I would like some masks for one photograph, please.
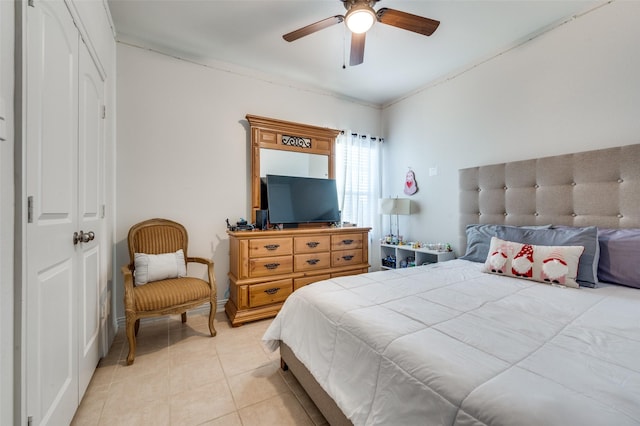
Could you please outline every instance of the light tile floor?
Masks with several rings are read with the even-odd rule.
[[[101,359],[71,425],[208,425],[243,426],[260,425],[328,425],[326,421],[290,372],[281,371],[278,351],[271,353],[262,345],[261,337],[272,320],[263,320],[232,328],[224,312],[218,312],[215,319],[216,337],[210,337],[207,324],[207,314],[189,312],[187,324],[181,323],[179,316],[171,316],[141,324],[137,338],[137,350],[134,364],[126,366],[128,347],[123,327],[119,330],[107,356]]]

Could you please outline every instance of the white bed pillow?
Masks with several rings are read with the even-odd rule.
[[[580,288],[576,280],[580,257],[584,251],[584,246],[547,246],[526,244],[502,240],[496,237],[492,237],[489,252],[483,270],[485,272],[542,282],[549,284],[556,284],[576,288]]]
[[[182,277],[186,276],[186,267],[183,250],[180,249],[174,253],[167,253],[154,255],[142,253],[134,253],[134,260],[135,270],[134,275],[136,285],[142,285],[149,282],[172,278]]]

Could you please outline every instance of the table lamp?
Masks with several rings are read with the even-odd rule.
[[[390,233],[393,235],[391,219],[392,215],[396,215],[396,237],[399,237],[400,234],[399,229],[399,215],[411,215],[411,204],[410,199],[406,198],[395,198],[384,198],[379,200],[380,213],[383,214],[389,215],[390,227]]]

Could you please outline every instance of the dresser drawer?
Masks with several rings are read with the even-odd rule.
[[[345,234],[335,235],[331,236],[331,250],[359,249],[363,247],[363,234],[360,233],[356,234]]]
[[[337,267],[353,265],[362,263],[362,249],[356,250],[350,250],[334,251],[332,254],[332,267]]]
[[[256,307],[284,301],[293,291],[293,286],[292,279],[285,279],[281,280],[273,281],[261,284],[256,284],[249,286],[249,301],[250,307]]]
[[[312,236],[294,237],[294,247],[295,253],[304,253],[328,251],[330,250],[331,240],[330,236]]]
[[[299,254],[295,255],[294,260],[294,271],[306,271],[322,269],[329,268],[331,265],[331,257],[329,252],[325,252],[323,253],[315,253]]]
[[[272,238],[266,239],[254,239],[249,241],[249,257],[255,258],[255,257],[278,256],[292,254],[292,246],[293,248],[292,238]]]
[[[361,269],[357,269],[340,272],[331,274],[331,278],[335,278],[338,277],[356,275],[366,273],[368,272],[368,268],[363,268]]]
[[[258,258],[249,260],[249,277],[258,277],[284,274],[293,272],[293,261],[292,256],[273,256],[275,257]]]
[[[299,289],[309,284],[320,281],[329,279],[331,278],[331,274],[324,274],[320,275],[315,276],[298,278],[294,279],[294,291]]]

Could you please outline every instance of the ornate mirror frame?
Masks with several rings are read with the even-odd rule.
[[[251,137],[251,211],[252,221],[255,221],[256,210],[259,210],[261,205],[260,158],[261,149],[269,149],[302,153],[323,155],[327,156],[328,166],[328,178],[335,179],[335,140],[341,130],[338,130],[308,125],[252,115],[245,115],[250,125]]]

